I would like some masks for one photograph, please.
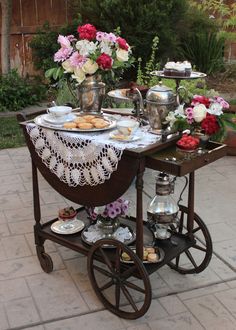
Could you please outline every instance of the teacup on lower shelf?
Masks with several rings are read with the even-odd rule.
[[[121,134],[125,136],[132,136],[137,130],[139,126],[139,122],[133,119],[122,119],[117,122],[117,129],[119,132]]]
[[[55,107],[51,107],[47,109],[47,113],[53,116],[58,118],[59,117],[63,117],[71,113],[72,109],[71,107],[67,106],[53,106]]]

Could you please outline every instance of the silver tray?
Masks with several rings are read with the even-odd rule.
[[[141,261],[145,264],[159,263],[163,261],[165,254],[163,250],[164,249],[162,249],[158,247],[152,247],[155,249],[155,253],[157,253],[159,257],[159,259],[155,261],[151,262],[147,260],[146,260]],[[127,260],[127,261],[122,259],[122,257],[120,257],[120,261],[122,261],[124,263],[133,263],[133,261],[131,260]],[[136,252],[136,248],[134,247],[130,247],[131,249],[134,253]],[[147,247],[146,245],[144,248]]]
[[[120,227],[124,227],[122,228],[128,227],[129,231],[130,231],[131,235],[130,239],[124,241],[123,244],[128,245],[134,243],[136,239],[136,235],[132,228],[131,227],[124,224],[120,224]],[[81,234],[81,238],[83,242],[89,245],[93,245],[95,242],[87,240],[87,239],[84,234],[88,229],[90,227],[95,225],[91,225],[89,226],[88,226],[83,230]],[[113,248],[116,246],[110,245],[104,245],[105,248]],[[101,236],[98,240],[106,237]],[[117,239],[114,237],[108,237],[110,238]]]
[[[168,79],[177,79],[184,80],[193,79],[197,79],[206,77],[206,73],[196,72],[192,71],[190,76],[168,76],[164,75],[164,72],[162,71],[152,71],[150,74],[154,76],[155,76]]]
[[[127,91],[131,89],[118,89],[110,91],[107,93],[109,97],[115,98],[119,100],[132,101],[132,97],[128,97],[126,94]]]
[[[111,116],[107,115],[101,116],[95,116],[97,117],[101,117],[107,121],[109,122],[109,126],[102,128],[83,129],[75,128],[65,128],[63,127],[63,123],[59,124],[51,124],[44,120],[46,114],[45,114],[37,116],[34,120],[35,124],[42,127],[51,129],[56,130],[74,132],[78,132],[82,133],[102,131],[108,130],[113,128],[116,127],[116,120],[114,120]],[[72,113],[78,116],[82,116],[81,115],[80,113],[74,113],[74,112]]]

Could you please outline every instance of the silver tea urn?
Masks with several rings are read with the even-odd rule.
[[[153,198],[148,206],[147,211],[147,215],[149,224],[153,230],[154,234],[157,239],[167,239],[172,235],[168,231],[168,226],[176,222],[179,208],[173,197],[171,195],[174,191],[174,180],[171,179],[169,175],[161,171],[156,178],[156,194],[154,198]]]

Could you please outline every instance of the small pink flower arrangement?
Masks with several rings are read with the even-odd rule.
[[[113,33],[108,33],[96,30],[96,27],[91,24],[85,24],[77,28],[78,38],[72,35],[65,36],[61,35],[58,36],[58,42],[60,46],[59,50],[54,55],[54,61],[60,65],[63,71],[62,74],[66,74],[79,84],[81,84],[87,76],[97,73],[101,74],[113,71],[117,69],[122,69],[130,66],[133,60],[131,56],[131,48],[125,39]],[[49,69],[46,73],[46,77],[55,76],[61,76],[60,70],[55,73],[58,68]]]
[[[183,106],[179,106],[174,112],[170,112],[167,117],[167,121],[169,121],[171,126],[179,127],[183,130],[187,128],[194,130],[195,129],[201,130],[204,134],[211,135],[215,134],[219,131],[221,127],[220,121],[223,113],[223,109],[228,109],[229,105],[222,97],[218,96],[212,97],[208,97],[200,95],[195,95],[191,102],[191,106],[184,108]]]
[[[118,198],[117,200],[113,202],[103,206],[97,207],[91,208],[93,207],[87,208],[87,211],[89,216],[92,220],[96,220],[99,218],[101,218],[105,220],[108,219],[114,219],[119,216],[122,216],[127,215],[129,206],[129,201],[122,198]]]

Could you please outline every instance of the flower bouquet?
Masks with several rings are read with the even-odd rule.
[[[129,201],[122,198],[120,198],[115,201],[106,205],[98,207],[91,207],[87,208],[87,212],[89,216],[92,221],[96,221],[98,228],[102,231],[106,238],[107,237],[111,237],[112,235],[119,226],[119,222],[118,218],[119,216],[123,216],[127,214],[129,205]]]
[[[222,126],[222,121],[223,109],[228,109],[229,105],[222,97],[216,96],[211,98],[209,97],[199,95],[195,95],[191,101],[191,105],[185,108],[182,104],[174,111],[170,112],[166,118],[166,121],[169,122],[170,126],[173,130],[179,131],[183,131],[189,129],[192,134],[200,133],[202,135],[207,135],[208,137],[215,136],[220,130]]]
[[[78,37],[71,35],[66,36],[60,35],[58,37],[58,42],[60,46],[59,50],[54,55],[54,62],[58,64],[55,68],[47,70],[46,77],[51,78],[52,76],[54,80],[61,79],[64,75],[72,81],[76,82],[77,84],[81,84],[87,77],[96,74],[102,74],[100,75],[109,74],[114,75],[115,70],[121,71],[123,69],[129,67],[133,60],[131,54],[131,48],[125,39],[111,32],[109,33],[99,31],[90,23],[77,27]]]

